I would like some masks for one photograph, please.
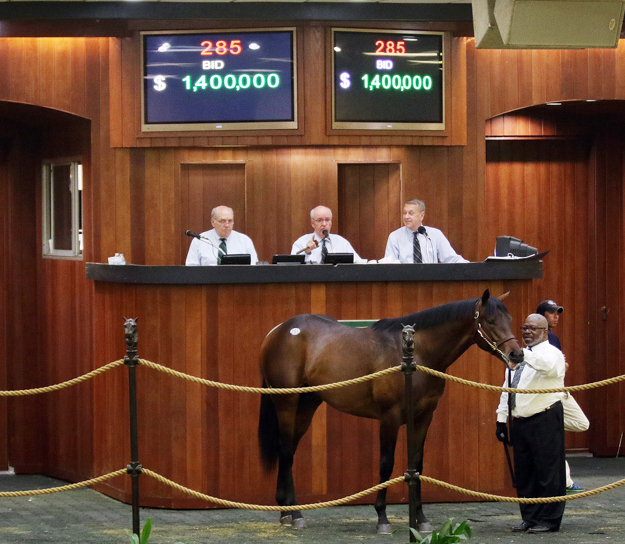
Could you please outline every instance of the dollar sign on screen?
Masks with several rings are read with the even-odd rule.
[[[154,89],[157,91],[163,91],[167,86],[165,82],[165,76],[160,76],[160,75],[154,77]]]

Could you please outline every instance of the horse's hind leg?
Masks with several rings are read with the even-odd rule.
[[[388,481],[393,471],[395,451],[399,427],[399,422],[397,417],[388,417],[380,420],[380,483]],[[380,534],[391,534],[391,526],[386,514],[386,503],[387,487],[378,491],[375,503],[375,508],[378,515],[377,532]]]
[[[287,395],[274,398],[278,412],[281,438],[276,499],[280,506],[292,506],[298,504],[295,492],[292,472],[293,458],[299,442],[309,427],[316,408],[320,405],[321,401],[316,395],[310,394]],[[302,528],[306,525],[300,510],[281,512],[281,524],[286,525],[291,525],[296,529]]]

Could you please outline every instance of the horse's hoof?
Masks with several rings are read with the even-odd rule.
[[[387,523],[383,524],[378,524],[377,527],[377,533],[380,534],[392,534],[391,524]]]
[[[291,527],[292,525],[292,515],[288,514],[290,515],[281,516],[280,521],[281,525],[287,527]]]
[[[419,533],[431,533],[433,530],[432,526],[429,522],[425,522],[417,525],[417,529]]]
[[[306,526],[305,518],[301,517],[300,518],[296,518],[292,520],[292,525],[293,529],[304,529]]]

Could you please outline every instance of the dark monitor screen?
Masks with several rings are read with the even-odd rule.
[[[293,255],[295,254],[275,254],[272,260],[272,264],[305,264],[305,255],[303,254]]]
[[[333,264],[346,263],[350,264],[354,262],[354,257],[353,253],[328,253],[324,261],[324,264]]]
[[[297,129],[296,103],[295,28],[282,29],[193,33],[142,32],[143,61],[142,131],[281,129]]]
[[[333,108],[332,129],[409,130],[444,130],[444,32],[430,32],[333,29]]]
[[[224,254],[221,259],[221,265],[247,265],[251,264],[251,258],[250,254]]]

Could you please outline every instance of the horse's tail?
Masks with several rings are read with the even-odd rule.
[[[278,418],[277,413],[271,395],[263,394],[261,400],[258,433],[258,438],[260,450],[261,463],[265,472],[270,472],[275,469],[279,457],[280,449],[280,436]],[[266,387],[266,383],[263,378],[263,387]]]

